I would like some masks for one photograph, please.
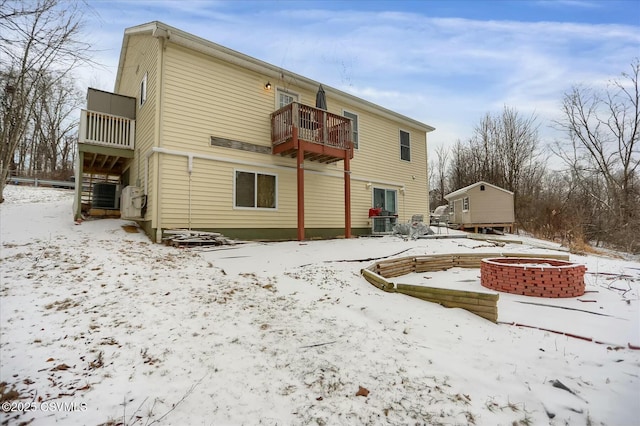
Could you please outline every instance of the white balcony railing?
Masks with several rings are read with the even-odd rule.
[[[79,142],[89,144],[105,146],[126,149],[134,149],[135,131],[135,120],[127,118],[104,113],[87,110],[81,110],[81,115],[79,131]]]

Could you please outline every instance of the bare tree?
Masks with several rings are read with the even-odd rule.
[[[501,138],[500,117],[487,113],[475,128],[473,137],[469,140],[469,153],[471,156],[471,166],[477,175],[474,181],[483,180],[498,185],[502,185],[500,173],[501,171],[500,162],[501,160],[498,154],[502,142]]]
[[[522,178],[537,157],[538,134],[536,116],[524,117],[515,109],[505,106],[501,114],[492,115],[487,113],[476,127],[473,138],[469,141],[470,153],[472,157],[472,167],[476,172],[477,181],[481,179],[515,192],[517,191]]]
[[[81,95],[75,88],[72,81],[61,79],[57,84],[49,84],[45,81],[41,89],[42,93],[35,106],[33,139],[37,140],[39,148],[41,169],[54,172],[59,171],[64,174],[68,174],[71,162],[69,156],[71,152],[69,144],[74,135],[78,122],[72,115],[81,104]],[[37,155],[34,151],[33,156]]]
[[[1,96],[0,111],[0,202],[4,201],[2,195],[7,177],[15,162],[14,156],[19,143],[24,140],[38,103],[52,87],[71,72],[81,62],[88,61],[89,45],[81,40],[82,3],[58,0],[34,0],[30,1],[0,0],[0,54],[3,58],[0,62],[0,80],[3,84]]]
[[[558,127],[566,131],[569,137],[569,144],[557,144],[557,152],[567,165],[587,198],[599,208],[590,219],[590,226],[609,235],[609,242],[620,245],[631,251],[638,250],[638,236],[632,230],[640,229],[640,184],[638,177],[640,162],[640,58],[631,63],[631,72],[622,74],[622,78],[611,82],[604,91],[582,86],[573,87],[564,97],[562,108],[563,119],[557,122]]]
[[[449,188],[452,190],[456,190],[471,184],[481,179],[481,173],[476,169],[477,167],[476,162],[469,145],[457,140],[453,147],[452,146],[450,163],[448,172]]]
[[[429,168],[430,182],[430,204],[433,208],[446,203],[444,197],[449,191],[447,180],[447,169],[449,161],[450,150],[447,146],[441,145],[435,149],[435,162],[431,163]]]
[[[502,115],[496,118],[498,130],[497,155],[497,163],[500,170],[498,174],[502,180],[502,184],[507,190],[518,191],[521,184],[530,184],[530,182],[522,182],[523,178],[531,174],[530,178],[535,178],[536,171],[540,169],[541,164],[536,162],[538,155],[537,151],[539,142],[538,133],[538,127],[535,116],[525,117],[521,116],[516,109],[505,106]]]
[[[515,192],[516,214],[518,221],[522,223],[531,221],[536,214],[535,199],[541,188],[541,181],[545,171],[544,163],[539,159],[538,144],[538,127],[535,116],[524,117],[516,109],[505,106],[501,114],[486,114],[475,128],[473,137],[465,144],[459,142],[453,147],[449,172],[450,189],[454,190],[482,180]]]

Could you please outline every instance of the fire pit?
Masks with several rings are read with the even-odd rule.
[[[585,290],[584,277],[586,266],[561,260],[538,258],[490,258],[481,260],[481,285],[494,290],[510,293],[531,296],[553,298],[575,297],[583,295]]]

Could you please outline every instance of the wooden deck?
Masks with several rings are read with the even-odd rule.
[[[505,232],[512,233],[515,228],[515,223],[465,223],[461,224],[451,223],[448,225],[452,228],[457,229],[464,231],[468,231],[473,230],[473,232],[478,233],[478,230],[484,228],[489,228],[493,229],[500,228]]]
[[[272,154],[295,158],[301,148],[304,152],[304,159],[324,163],[330,163],[342,160],[346,157],[353,158],[353,151],[351,121],[347,118],[313,107],[294,102],[278,110],[271,114],[271,128]]]
[[[351,238],[351,192],[350,161],[353,157],[352,126],[350,119],[329,112],[325,110],[294,102],[278,110],[271,114],[271,128],[272,154],[296,158],[297,204],[297,236],[299,241],[304,240],[305,219],[304,208],[304,162],[308,160],[323,163],[332,163],[343,160],[344,170],[344,190],[345,238]]]

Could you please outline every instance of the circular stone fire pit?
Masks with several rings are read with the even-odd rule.
[[[481,285],[494,290],[510,293],[530,296],[554,298],[575,297],[583,295],[585,290],[584,277],[586,266],[560,260],[536,258],[490,258],[481,260]]]

